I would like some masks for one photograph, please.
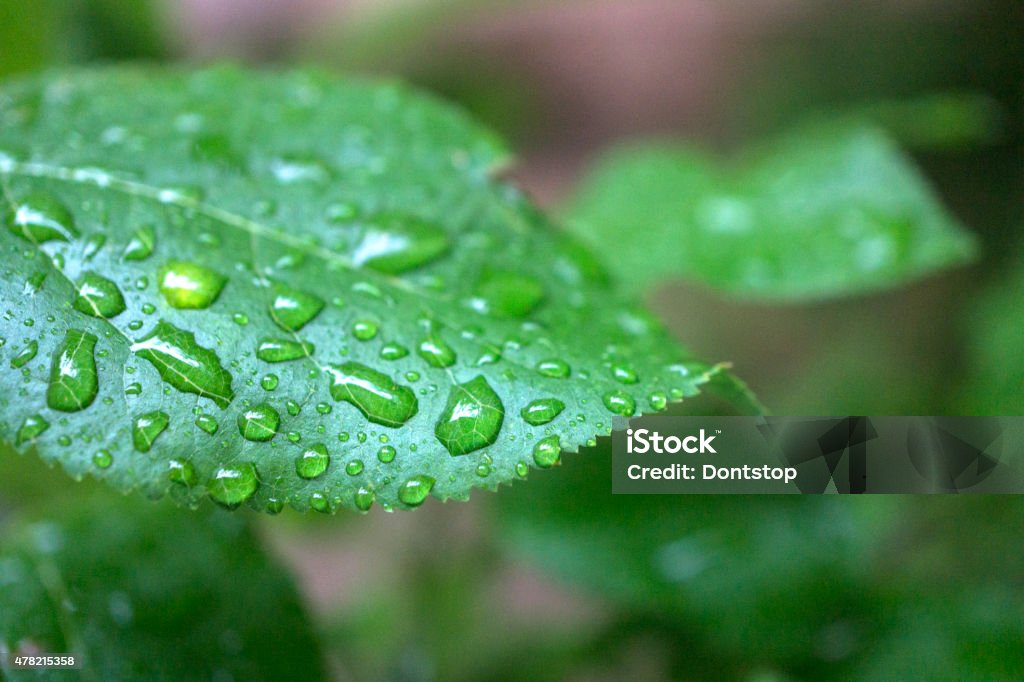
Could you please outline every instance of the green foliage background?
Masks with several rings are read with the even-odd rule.
[[[89,659],[93,679],[154,677],[170,669],[185,679],[227,673],[237,679],[272,679],[284,659],[296,678],[383,679],[708,679],[1016,679],[1024,675],[1023,567],[1015,548],[1024,508],[1017,498],[611,498],[607,444],[600,442],[526,482],[458,505],[429,502],[415,514],[323,518],[178,511],[68,479],[32,458],[5,454],[0,462],[0,599],[11,600],[0,618],[0,643],[31,650],[27,626],[58,650],[76,630],[82,651],[109,652],[110,630],[129,626],[133,636],[116,638],[134,668],[107,668],[98,653]],[[649,305],[699,357],[728,358],[770,408],[778,414],[1024,414],[1024,161],[1022,25],[1019,3],[1006,0],[926,22],[883,18],[857,3],[781,31],[757,47],[722,108],[727,147],[757,145],[807,118],[880,128],[899,140],[957,223],[969,226],[981,257],[974,265],[884,292],[799,304],[737,300],[682,277],[649,288]],[[412,32],[402,17],[347,24],[340,42],[333,31],[279,48],[281,59],[312,59],[343,69],[396,72],[451,97],[529,151],[543,107],[521,78],[494,78],[487,61],[431,54],[430,36],[442,34],[451,19],[488,12],[489,3],[437,3]],[[179,57],[161,5],[114,0],[27,3],[0,0],[0,75],[14,75],[53,64]],[[187,623],[208,629],[217,646],[153,653]],[[722,405],[693,401],[685,409],[719,411]],[[267,617],[249,628],[254,602]],[[281,658],[267,660],[270,640]],[[63,603],[53,585],[69,590]],[[371,46],[394,45],[385,55]]]

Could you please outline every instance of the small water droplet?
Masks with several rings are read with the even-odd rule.
[[[332,412],[333,408],[329,403],[324,402],[320,402],[314,407],[319,414],[326,415]]]
[[[391,361],[400,359],[407,356],[409,354],[409,350],[400,344],[394,342],[384,343],[380,351],[380,356],[382,359]]]
[[[248,316],[243,313],[234,313],[232,316],[232,320],[237,324],[241,326],[246,326],[249,322]]]
[[[415,507],[421,505],[426,499],[436,482],[434,478],[422,474],[411,477],[401,484],[398,490],[398,498],[404,504],[411,507]]]
[[[38,343],[34,340],[28,340],[17,354],[10,360],[10,366],[17,369],[22,367],[35,358],[38,352]]]
[[[277,375],[273,374],[268,374],[261,378],[260,384],[263,389],[267,391],[272,391],[276,389],[279,383],[279,379]]]
[[[515,464],[515,469],[516,475],[521,478],[525,478],[529,471],[529,467],[527,463],[522,461],[520,461]]]
[[[301,406],[294,400],[290,399],[286,401],[286,410],[290,416],[297,416],[301,410]]]
[[[412,390],[396,383],[388,376],[359,363],[350,362],[340,365],[332,365],[326,368],[332,379],[330,390],[331,396],[337,401],[346,401],[356,407],[366,418],[375,423],[393,427],[401,426],[417,413],[418,402]]]
[[[425,332],[417,347],[418,354],[431,366],[437,368],[449,368],[457,361],[456,353],[441,337],[439,328],[431,321],[424,321]]]
[[[140,395],[142,392],[142,387],[141,383],[137,382],[133,382],[125,387],[124,391],[125,395]]]
[[[559,436],[553,435],[539,440],[535,445],[533,451],[533,458],[536,465],[541,468],[550,468],[559,462],[561,449]]]
[[[276,434],[280,424],[280,414],[267,403],[261,403],[242,412],[238,417],[237,421],[239,430],[243,438],[251,441],[262,442],[271,440]]]
[[[174,483],[188,487],[194,487],[198,482],[198,478],[193,464],[189,461],[178,459],[171,459],[168,463],[168,478]]]
[[[195,425],[207,434],[212,435],[216,434],[219,428],[219,424],[215,417],[205,413],[200,413],[195,420]]]
[[[223,467],[216,470],[207,485],[207,489],[211,498],[217,503],[229,509],[234,509],[247,500],[254,494],[259,485],[257,473],[253,464],[245,462],[231,467]]]
[[[449,249],[449,241],[445,232],[434,224],[412,216],[388,214],[376,216],[365,224],[351,253],[351,260],[354,265],[394,275],[422,266],[436,259]]]
[[[107,469],[112,465],[113,461],[112,454],[107,449],[102,449],[93,455],[92,461],[95,466],[100,469]]]
[[[157,438],[167,429],[170,419],[167,413],[160,411],[153,411],[136,417],[133,424],[132,431],[133,447],[140,452],[148,452]]]
[[[73,412],[81,410],[92,404],[98,392],[98,379],[94,351],[97,337],[93,334],[70,328],[54,353],[47,393],[47,403],[50,408],[65,412]]]
[[[352,333],[355,338],[362,341],[370,340],[376,337],[379,328],[376,322],[369,320],[358,320],[353,324]]]
[[[36,271],[27,279],[22,292],[24,296],[34,296],[42,287],[48,273],[41,271]]]
[[[529,424],[536,426],[546,424],[550,422],[554,419],[564,410],[565,406],[563,402],[554,398],[536,399],[522,409],[520,413],[523,419]]]
[[[330,458],[327,448],[324,444],[320,443],[312,445],[304,450],[302,454],[297,458],[295,463],[296,473],[301,477],[305,479],[313,479],[323,474],[327,469],[329,464]]]
[[[468,382],[452,387],[447,403],[435,426],[435,434],[438,439],[448,450],[452,456],[464,455],[491,444],[497,439],[504,419],[504,407],[500,399],[483,376],[478,376]]]
[[[524,317],[534,310],[544,298],[544,288],[536,279],[529,275],[505,270],[487,270],[477,284],[475,296],[469,300],[470,307],[482,313],[507,317]]]
[[[629,417],[635,413],[635,402],[632,396],[622,391],[610,391],[603,395],[602,400],[606,408],[612,413]]]
[[[651,408],[656,411],[662,411],[666,409],[668,404],[668,396],[663,392],[653,392],[648,398]]]
[[[272,298],[269,309],[272,320],[285,331],[296,332],[318,315],[324,306],[324,301],[317,296],[292,288],[280,283],[275,283],[272,287]]]
[[[123,252],[123,259],[131,261],[138,261],[146,259],[153,253],[156,243],[156,234],[154,228],[148,225],[144,225],[136,229],[127,244]]]
[[[543,376],[553,378],[565,378],[569,376],[570,372],[570,368],[567,363],[559,359],[547,359],[538,363],[536,367],[537,371]]]
[[[10,232],[36,244],[54,240],[69,241],[78,236],[71,213],[61,202],[51,196],[43,194],[34,194],[24,198],[8,211],[5,222]]]
[[[158,288],[170,306],[180,309],[206,309],[217,299],[228,278],[197,264],[181,261],[171,261],[158,268]]]
[[[18,430],[16,437],[16,445],[20,445],[34,440],[47,430],[50,425],[48,421],[40,415],[36,414],[25,418]]]
[[[383,463],[389,463],[393,461],[397,453],[395,448],[389,445],[385,445],[378,450],[377,455],[378,460]]]
[[[259,343],[256,353],[258,358],[263,361],[273,363],[297,360],[311,355],[315,352],[314,344],[287,339],[264,338]]]
[[[114,282],[93,272],[86,272],[79,280],[77,286],[77,296],[74,302],[75,309],[84,314],[99,318],[110,319],[118,315],[127,308],[121,291]]]
[[[632,367],[622,364],[614,364],[611,368],[611,373],[614,379],[620,383],[627,384],[634,384],[638,382],[638,375]]]
[[[354,502],[357,509],[364,512],[368,511],[372,506],[376,498],[375,492],[365,487],[359,487],[354,496]]]
[[[364,463],[360,460],[356,459],[351,461],[347,463],[345,469],[347,474],[351,476],[356,476],[361,474],[364,469]]]

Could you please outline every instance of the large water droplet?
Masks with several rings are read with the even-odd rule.
[[[262,403],[245,410],[238,417],[237,422],[240,433],[246,439],[251,441],[262,442],[271,440],[276,434],[280,424],[280,414],[268,404]]]
[[[272,298],[269,308],[270,316],[276,324],[286,331],[294,332],[300,329],[319,314],[325,304],[323,300],[316,296],[279,283],[274,283],[272,287]]]
[[[145,225],[136,229],[131,238],[124,249],[123,256],[125,260],[134,261],[138,261],[146,259],[153,253],[156,242],[156,235],[152,226]]]
[[[260,341],[256,353],[259,359],[270,363],[274,363],[297,360],[312,355],[315,350],[313,344],[289,339],[264,338]]]
[[[16,445],[20,445],[34,440],[47,430],[50,425],[48,421],[40,415],[36,414],[25,418],[18,430],[16,437]]]
[[[181,261],[171,261],[158,268],[158,288],[170,306],[180,309],[206,309],[216,300],[227,280],[224,276],[197,264]]]
[[[475,295],[470,301],[471,307],[480,312],[508,317],[523,317],[530,313],[540,304],[544,297],[543,285],[531,276],[506,270],[489,270],[482,275],[477,285]]]
[[[94,400],[98,391],[98,381],[94,351],[97,337],[93,334],[70,328],[66,333],[63,341],[54,353],[47,393],[47,405],[53,409],[66,412],[74,412],[88,407]]]
[[[414,217],[389,214],[378,216],[367,223],[352,251],[351,260],[357,266],[370,268],[388,274],[399,274],[431,262],[448,250],[450,243],[445,232],[434,224]]]
[[[331,377],[330,393],[335,400],[348,402],[360,410],[366,418],[375,423],[393,427],[402,425],[416,414],[418,407],[418,402],[411,388],[397,384],[388,376],[359,363],[349,362],[339,366],[331,365],[327,370]]]
[[[22,367],[35,358],[38,352],[38,341],[29,339],[17,354],[10,360],[10,366],[16,369]]]
[[[559,462],[561,449],[559,436],[553,435],[542,439],[535,444],[533,451],[533,457],[537,466],[541,468],[550,468]]]
[[[467,382],[452,387],[447,403],[435,426],[435,435],[453,456],[463,455],[492,444],[498,437],[504,418],[504,407],[500,399],[482,375]]]
[[[629,417],[635,413],[635,401],[633,397],[622,391],[611,391],[604,394],[602,399],[605,406],[611,413]]]
[[[456,352],[442,339],[438,326],[428,319],[424,324],[424,334],[417,347],[418,354],[431,366],[437,368],[447,368],[453,366],[456,360]]]
[[[156,368],[163,380],[180,391],[196,394],[210,399],[224,409],[234,397],[231,374],[223,368],[216,353],[199,345],[192,333],[178,328],[164,321],[159,321],[153,332],[131,346],[132,351],[152,364]]]
[[[420,505],[425,501],[436,482],[434,478],[422,474],[413,476],[401,484],[398,489],[398,498],[404,504],[411,507],[415,507]]]
[[[327,470],[330,458],[329,453],[325,445],[321,443],[315,444],[306,449],[296,460],[295,466],[297,475],[305,479],[313,479],[321,475]]]
[[[69,241],[78,235],[71,213],[63,204],[53,197],[43,194],[33,194],[18,202],[16,206],[9,210],[5,218],[5,222],[12,233],[37,244],[54,240]]]
[[[535,426],[549,423],[555,418],[564,410],[565,406],[563,402],[554,398],[536,399],[522,409],[520,414],[527,423]]]
[[[77,284],[78,293],[74,303],[75,310],[94,317],[110,319],[124,311],[126,307],[122,293],[114,282],[93,272],[85,272]]]
[[[170,420],[169,415],[162,411],[154,411],[139,416],[134,420],[132,431],[133,447],[140,452],[148,452],[157,438],[167,429]]]
[[[207,485],[207,489],[211,498],[217,503],[229,509],[234,509],[254,495],[259,485],[256,469],[252,463],[244,462],[230,467],[222,467],[216,470]]]

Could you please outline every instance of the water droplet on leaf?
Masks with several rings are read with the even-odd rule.
[[[555,418],[564,410],[565,406],[563,402],[554,398],[546,398],[534,400],[521,410],[521,416],[527,423],[535,426],[549,423]]]
[[[88,407],[94,400],[98,391],[98,380],[94,352],[97,337],[93,334],[70,328],[54,353],[47,393],[47,403],[50,408],[65,412],[75,412]]]
[[[71,213],[60,201],[48,195],[42,194],[34,194],[23,199],[8,211],[5,221],[10,232],[36,244],[54,240],[69,241],[78,236]]]
[[[452,387],[447,403],[435,427],[435,435],[453,456],[463,455],[492,444],[498,437],[504,418],[504,407],[500,399],[483,376],[478,376],[470,381]]]
[[[79,280],[77,285],[78,291],[74,304],[76,310],[90,316],[107,319],[115,317],[127,308],[121,291],[114,282],[93,272],[86,272]]]
[[[243,438],[251,441],[262,442],[271,440],[276,434],[280,424],[280,414],[267,403],[261,403],[242,412],[238,417],[237,421],[239,430]]]
[[[154,411],[137,416],[133,423],[132,432],[133,447],[140,452],[148,452],[157,438],[167,429],[170,420],[169,415],[161,411]]]
[[[435,479],[429,476],[420,474],[410,478],[400,485],[398,492],[398,498],[404,504],[411,507],[415,507],[421,505],[426,499],[435,484]]]
[[[178,328],[164,321],[159,321],[153,332],[131,346],[131,350],[154,366],[164,381],[180,391],[199,395],[211,399],[222,408],[226,408],[234,397],[231,374],[223,368],[216,353],[199,345],[192,333]]]
[[[533,451],[533,459],[537,466],[541,468],[550,468],[559,462],[561,449],[559,436],[554,435],[543,438],[535,444]]]
[[[366,418],[375,423],[393,427],[399,427],[416,414],[418,407],[418,402],[412,390],[396,383],[388,376],[359,363],[350,362],[340,365],[330,365],[327,370],[331,377],[330,393],[335,400],[348,402],[360,410]]]
[[[305,479],[313,479],[321,475],[327,470],[330,458],[328,450],[324,444],[315,444],[304,450],[296,460],[295,466],[297,475]]]
[[[206,309],[216,300],[227,280],[224,276],[197,264],[181,261],[171,261],[158,268],[158,288],[170,306],[180,309]]]

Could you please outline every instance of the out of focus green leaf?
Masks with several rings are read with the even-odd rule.
[[[913,165],[883,132],[865,128],[814,127],[803,128],[727,167],[692,149],[658,144],[621,149],[605,158],[583,185],[566,213],[572,229],[604,254],[622,278],[640,290],[665,279],[689,278],[747,298],[806,300],[878,290],[969,261],[975,252],[974,239],[942,207]]]
[[[265,680],[288,679],[323,679],[324,671],[319,648],[311,633],[297,595],[288,575],[264,554],[242,516],[213,510],[197,513],[131,500],[96,497],[80,505],[66,505],[40,519],[23,522],[6,531],[0,550],[0,661],[15,653],[75,653],[83,663],[82,669],[51,678],[111,680],[148,679]],[[8,680],[38,679],[34,673],[1,668]]]
[[[1024,579],[1024,563],[1017,556],[1001,556],[1023,529],[1022,503],[1015,498],[771,496],[611,495],[611,463],[608,448],[599,448],[569,462],[559,474],[518,487],[496,498],[500,532],[495,535],[515,557],[526,558],[577,587],[587,588],[625,614],[634,613],[640,622],[662,622],[678,631],[698,660],[689,660],[690,675],[697,678],[744,677],[737,671],[778,670],[795,679],[1014,679],[1024,673],[1024,652],[1012,645],[1024,636],[1020,615],[1024,600],[1013,586]]]

